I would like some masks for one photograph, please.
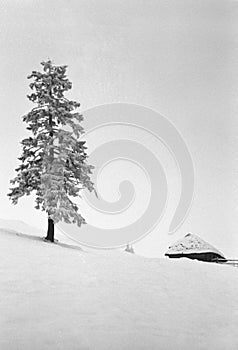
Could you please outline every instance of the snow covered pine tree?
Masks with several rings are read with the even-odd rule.
[[[93,182],[89,179],[92,172],[93,166],[87,164],[87,157],[85,143],[79,139],[84,130],[80,124],[83,119],[82,115],[75,110],[81,105],[79,102],[71,101],[64,97],[64,93],[72,88],[72,84],[68,79],[66,75],[67,66],[56,66],[49,60],[40,64],[43,66],[43,72],[32,71],[34,72],[27,78],[35,80],[29,85],[33,92],[28,97],[31,102],[38,104],[29,113],[23,116],[23,121],[30,125],[26,128],[31,131],[33,136],[22,140],[23,151],[20,158],[21,164],[16,170],[17,176],[9,182],[15,186],[11,188],[8,195],[13,204],[17,204],[19,198],[25,195],[29,195],[34,191],[36,198],[36,209],[40,209],[47,212],[48,218],[48,228],[46,240],[54,242],[54,224],[62,220],[68,223],[75,223],[79,226],[86,221],[78,211],[78,206],[70,200],[73,197],[78,197],[81,190],[86,187],[89,191],[94,191]]]

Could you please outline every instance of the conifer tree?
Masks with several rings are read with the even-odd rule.
[[[92,172],[93,166],[87,164],[87,156],[85,142],[79,139],[83,132],[83,128],[80,124],[83,120],[83,116],[77,110],[81,103],[69,100],[63,94],[72,88],[72,84],[66,76],[67,65],[58,66],[54,65],[50,60],[40,63],[43,66],[43,72],[33,71],[27,79],[33,79],[29,86],[32,90],[31,94],[27,96],[29,100],[37,105],[27,114],[23,116],[23,121],[28,124],[27,129],[31,132],[31,136],[22,140],[22,156],[18,158],[21,162],[20,166],[16,169],[17,176],[9,182],[15,186],[10,189],[9,197],[13,204],[17,204],[19,198],[25,195],[35,194],[36,209],[40,209],[46,212],[48,217],[48,228],[47,235],[45,239],[54,242],[54,224],[62,220],[68,223],[75,223],[79,226],[86,222],[79,212],[78,206],[72,201],[72,197],[76,197],[80,196],[80,191],[85,188],[90,191],[94,191],[93,184],[90,179],[90,175]]]

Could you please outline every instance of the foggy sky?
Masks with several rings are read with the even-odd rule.
[[[237,225],[238,203],[237,198],[238,192],[237,171],[238,127],[236,111],[237,103],[237,85],[238,67],[237,63],[238,31],[237,20],[238,2],[234,1],[205,0],[183,1],[135,1],[114,1],[107,0],[89,1],[32,1],[28,0],[12,1],[0,1],[0,41],[1,45],[0,66],[1,137],[0,142],[1,179],[0,184],[0,218],[20,219],[34,225],[45,227],[45,214],[35,210],[30,199],[21,199],[18,206],[11,205],[6,195],[20,152],[20,140],[27,135],[21,117],[33,107],[26,97],[29,92],[27,76],[33,70],[38,70],[40,61],[50,58],[57,64],[68,64],[68,76],[73,82],[73,89],[69,96],[80,101],[83,110],[101,104],[115,102],[124,102],[140,104],[158,111],[174,123],[185,139],[193,158],[196,178],[194,203],[189,216],[172,241],[188,232],[199,234],[229,256],[238,256],[238,240]],[[138,244],[138,248],[147,253],[163,250],[168,242],[164,245],[155,235]]]

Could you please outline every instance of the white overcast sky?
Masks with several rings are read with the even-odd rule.
[[[20,219],[34,225],[45,225],[45,215],[31,208],[33,203],[28,199],[21,200],[18,206],[12,206],[6,196],[10,180],[13,176],[20,150],[19,141],[27,134],[20,117],[33,107],[26,97],[28,86],[27,75],[33,70],[40,69],[39,62],[50,57],[56,64],[65,64],[69,66],[68,74],[73,83],[72,97],[81,102],[82,110],[105,103],[116,102],[124,102],[140,104],[154,109],[172,121],[183,136],[187,143],[193,158],[196,178],[196,190],[194,202],[191,212],[176,237],[191,232],[199,234],[229,256],[238,256],[238,168],[237,164],[238,136],[237,109],[238,83],[238,2],[226,0],[177,0],[171,1],[151,0],[69,0],[65,1],[55,0],[17,0],[6,1],[0,0],[0,42],[1,46],[0,65],[0,104],[1,108],[0,149],[1,178],[0,187],[0,218]],[[145,244],[148,252],[153,242],[149,240]]]

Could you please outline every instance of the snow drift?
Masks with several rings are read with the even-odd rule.
[[[227,350],[238,349],[237,325],[238,321],[238,268],[188,260],[150,259],[123,252],[84,252],[78,247],[65,244],[53,244],[44,242],[32,232],[22,234],[2,228],[0,234],[1,259],[0,270],[1,299],[0,336],[0,348],[6,350],[67,350],[105,350],[144,349],[148,350],[191,349],[218,349]]]

